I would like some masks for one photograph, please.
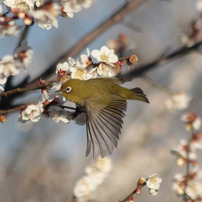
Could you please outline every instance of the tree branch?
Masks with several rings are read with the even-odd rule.
[[[92,31],[81,38],[82,39],[75,44],[75,45],[60,56],[59,56],[57,60],[52,63],[42,74],[34,79],[28,84],[25,86],[28,87],[31,85],[35,85],[38,81],[41,76],[43,79],[47,79],[51,74],[55,72],[55,68],[58,63],[62,62],[67,58],[71,56],[72,57],[74,57],[80,53],[84,48],[108,29],[119,22],[126,16],[131,12],[136,9],[144,3],[148,1],[149,0],[133,0],[127,3],[117,11],[104,22]]]
[[[158,66],[162,65],[169,62],[170,61],[186,55],[187,55],[192,52],[195,51],[199,50],[202,45],[202,41],[196,43],[189,47],[182,47],[175,51],[167,55],[168,56],[162,55],[160,57],[149,63],[138,67],[130,71],[125,74],[121,75],[122,74],[118,75],[119,78],[125,80],[123,79],[128,79],[137,77],[141,76],[148,71],[149,71],[157,67]]]

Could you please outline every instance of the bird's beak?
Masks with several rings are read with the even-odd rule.
[[[62,93],[62,92],[58,90],[59,91],[55,91],[53,94],[54,96],[59,95],[63,94]]]

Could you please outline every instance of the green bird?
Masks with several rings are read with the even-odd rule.
[[[114,147],[117,147],[118,143],[119,135],[121,131],[123,120],[127,106],[127,100],[137,100],[149,103],[149,102],[146,96],[140,88],[129,89],[119,86],[119,80],[112,78],[96,78],[94,79],[85,80],[73,79],[67,80],[61,87],[60,92],[64,97],[73,102],[85,111],[86,115],[87,142],[86,156],[88,156],[90,152],[92,146],[93,153],[93,157],[97,158],[100,154],[102,158],[106,156],[108,152],[110,155],[113,151]]]

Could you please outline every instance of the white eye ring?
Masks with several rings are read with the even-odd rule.
[[[73,89],[69,86],[70,87],[67,87],[65,91],[68,93]]]

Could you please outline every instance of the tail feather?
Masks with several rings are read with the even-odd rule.
[[[133,99],[145,102],[149,103],[149,101],[145,94],[144,94],[143,90],[137,87],[138,88],[134,88],[130,90],[134,92],[133,98],[131,99]]]

